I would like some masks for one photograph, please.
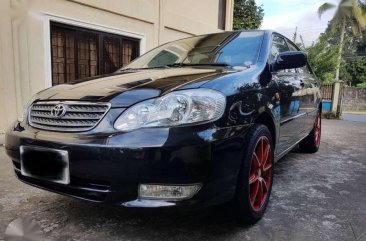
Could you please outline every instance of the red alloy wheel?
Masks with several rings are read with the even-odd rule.
[[[269,195],[269,190],[271,185],[272,179],[272,161],[271,148],[269,140],[265,135],[259,138],[254,151],[252,155],[251,164],[250,174],[249,179],[249,186],[250,184],[249,193],[250,203],[253,210],[257,212],[261,210],[265,203]]]
[[[318,112],[317,117],[315,123],[315,137],[314,139],[315,145],[317,148],[320,144],[321,127],[321,120],[320,115]]]

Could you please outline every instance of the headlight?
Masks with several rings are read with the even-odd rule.
[[[140,128],[147,127],[165,127],[182,125],[186,124],[199,123],[216,120],[222,116],[224,112],[226,103],[226,99],[224,95],[217,91],[209,89],[194,89],[190,90],[175,91],[164,96],[139,103],[126,110],[116,121],[114,125],[115,128],[122,131],[129,131]]]

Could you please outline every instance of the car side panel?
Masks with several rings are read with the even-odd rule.
[[[310,71],[306,71],[308,72],[303,73],[303,79],[306,89],[304,105],[306,109],[307,114],[304,123],[303,131],[306,136],[309,132],[310,132],[313,127],[314,122],[316,115],[318,111],[320,98],[320,88],[315,76]]]
[[[287,72],[281,72],[275,73],[273,75],[274,80],[278,83],[280,96],[280,130],[279,141],[277,151],[279,153],[281,153],[290,147],[297,140],[302,123],[302,113],[300,113],[301,99],[297,95],[301,88],[299,81],[295,73]]]

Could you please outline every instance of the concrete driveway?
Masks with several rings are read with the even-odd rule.
[[[355,240],[362,241],[366,240],[366,124],[359,122],[328,120],[323,120],[323,128],[321,148],[317,154],[304,154],[293,152],[278,162],[275,168],[275,180],[269,206],[265,217],[254,226],[239,226],[232,220],[225,207],[218,207],[182,215],[152,213],[142,213],[109,206],[91,204],[54,194],[31,187],[16,180],[9,160],[5,155],[4,148],[0,148],[0,240],[4,238],[4,232],[8,224],[13,220],[20,217],[30,217],[39,223],[47,240],[66,241],[88,240],[92,241],[129,240],[279,240]]]
[[[361,112],[359,113],[342,113],[341,119],[345,120],[346,121],[362,122],[366,123],[366,114],[365,112]]]

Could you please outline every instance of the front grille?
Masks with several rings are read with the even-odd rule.
[[[75,132],[87,131],[95,127],[101,120],[110,108],[110,103],[97,103],[70,101],[53,101],[51,102],[35,102],[30,108],[28,116],[28,120],[30,125],[36,128],[47,130]]]

